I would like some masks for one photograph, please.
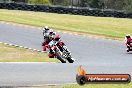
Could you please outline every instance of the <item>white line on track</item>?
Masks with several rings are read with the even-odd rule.
[[[1,44],[5,44],[6,45],[18,47],[27,49],[32,50],[37,52],[46,53],[46,51],[43,51],[39,50],[26,47],[17,45],[10,44],[8,43],[0,42]],[[37,63],[35,64],[40,63],[38,64],[43,63],[58,63],[56,62],[0,62],[1,63],[15,63],[22,64],[27,63],[25,64],[32,63],[34,64]]]
[[[23,24],[15,23],[8,22],[0,21],[0,23],[7,24],[11,24],[12,25],[24,27],[33,28],[40,29],[42,27],[37,27]],[[56,32],[61,32],[67,34],[73,35],[77,36],[81,34],[79,34],[74,32],[75,33],[64,31],[56,30]],[[87,38],[89,38],[100,39],[100,37],[92,35],[80,35]],[[43,52],[43,51],[35,49],[29,48],[22,46],[16,46],[18,47],[27,49],[39,52]],[[105,37],[101,37],[101,39],[105,39],[106,41],[106,38]],[[107,40],[112,40],[114,39],[107,38]],[[10,45],[12,44],[5,43],[5,45]],[[118,41],[119,43],[119,40],[115,40],[113,41]],[[76,60],[74,59],[73,59],[74,61]]]

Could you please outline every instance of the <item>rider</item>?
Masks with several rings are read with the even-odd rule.
[[[132,39],[130,35],[131,34],[127,34],[125,38],[126,42],[126,46],[127,44],[129,46],[132,41]]]
[[[126,44],[128,49],[130,49],[130,43],[132,42],[132,38],[131,38],[130,34],[127,34],[125,38],[125,44]]]
[[[48,56],[51,58],[54,58],[55,55],[54,50],[56,49],[56,45],[62,52],[61,46],[62,48],[62,43],[60,39],[59,35],[56,35],[53,40],[49,42],[48,47],[50,51]]]
[[[52,41],[50,41],[48,45],[49,51],[49,55],[48,53],[49,58],[54,58],[55,54],[54,52],[54,48],[55,44],[53,39]]]
[[[63,52],[62,48],[65,44],[61,41],[59,35],[56,35],[54,38],[55,45],[57,45],[61,52],[62,50]]]
[[[49,31],[49,27],[47,26],[46,25],[43,29],[43,33],[44,39],[48,36]]]
[[[47,51],[46,50],[48,43],[54,39],[55,31],[54,33],[52,29],[51,29],[49,30],[48,31],[48,32],[46,36],[47,37],[44,37],[43,47],[43,51]]]
[[[49,31],[49,37],[52,41],[54,38],[54,37],[56,34],[51,28]]]

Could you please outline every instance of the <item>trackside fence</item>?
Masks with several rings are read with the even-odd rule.
[[[97,9],[81,8],[65,7],[58,6],[54,6],[38,5],[32,5],[21,3],[22,4],[18,3],[0,3],[0,9],[16,10],[20,10],[31,11],[48,12],[52,13],[67,14],[80,15],[89,16],[93,16],[106,17],[110,17],[125,18],[132,18],[132,13],[127,13],[123,11],[107,10]]]

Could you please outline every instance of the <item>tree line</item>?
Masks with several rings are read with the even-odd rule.
[[[132,0],[12,0],[16,2],[21,1],[23,1],[30,4],[39,4],[54,5],[69,6],[84,7],[96,8],[103,9],[110,9],[121,10],[125,10],[129,12],[132,12]]]

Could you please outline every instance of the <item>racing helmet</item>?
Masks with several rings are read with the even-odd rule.
[[[49,34],[53,34],[53,30],[51,28],[49,31]]]
[[[47,26],[44,27],[45,30],[49,30],[49,27]]]
[[[126,34],[126,38],[131,38],[130,34]]]
[[[56,34],[56,32],[53,32],[54,37]]]
[[[54,38],[55,41],[59,41],[60,38],[59,35],[56,35]]]

